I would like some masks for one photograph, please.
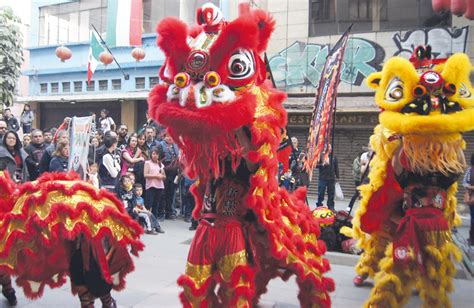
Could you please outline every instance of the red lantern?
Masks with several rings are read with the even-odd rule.
[[[99,60],[106,66],[112,63],[113,61],[113,56],[108,52],[106,51],[102,51],[99,56]]]
[[[56,48],[55,53],[57,57],[61,59],[61,62],[65,62],[67,60],[71,58],[72,54],[71,50],[68,48],[64,46],[59,46],[61,47]]]
[[[138,47],[137,47],[133,49],[131,53],[132,57],[138,62],[144,58],[145,58],[145,52],[142,48]]]

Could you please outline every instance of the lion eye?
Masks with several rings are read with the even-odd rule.
[[[249,51],[244,49],[240,49],[231,56],[228,63],[229,78],[235,80],[244,79],[249,77],[253,75],[255,71],[254,64],[253,54]]]
[[[470,93],[468,86],[467,88],[466,84],[462,83],[461,84],[459,88],[459,95],[464,98],[470,98],[471,96],[471,91]]]
[[[401,100],[403,97],[403,82],[401,81],[397,78],[394,78],[389,84],[385,93],[385,100],[391,102],[395,102]]]

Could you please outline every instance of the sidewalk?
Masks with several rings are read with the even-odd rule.
[[[114,292],[113,296],[117,299],[119,307],[150,308],[161,307],[181,307],[178,297],[180,290],[175,281],[183,271],[185,266],[188,249],[194,232],[188,230],[188,225],[181,220],[171,221],[166,220],[162,225],[166,233],[158,235],[144,235],[143,240],[146,246],[139,259],[135,259],[136,270],[127,276],[127,288],[120,292]],[[352,279],[355,274],[353,267],[332,264],[332,271],[327,275],[336,281],[336,291],[331,296],[334,307],[361,307],[369,295],[370,287],[355,288],[352,284]],[[287,283],[280,280],[273,280],[268,287],[268,292],[261,298],[260,307],[266,307],[295,308],[300,306],[297,297],[298,289],[293,277]],[[19,300],[18,307],[38,308],[47,307],[79,307],[78,299],[71,295],[69,282],[61,288],[53,290],[47,288],[43,297],[35,301],[26,300],[21,290],[17,289]],[[474,280],[454,280],[455,290],[451,296],[453,307],[470,307],[474,299]],[[421,301],[417,296],[413,296],[407,307],[421,307]],[[336,207],[342,209],[347,205],[343,202],[338,202]],[[3,297],[0,301],[0,307],[8,307]],[[100,307],[98,300],[95,307]]]

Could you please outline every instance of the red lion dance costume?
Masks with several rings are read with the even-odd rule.
[[[33,299],[41,296],[46,285],[52,288],[61,287],[66,281],[66,276],[70,275],[73,293],[78,294],[82,307],[94,307],[95,298],[100,298],[104,307],[117,307],[110,294],[111,289],[119,290],[125,288],[125,275],[134,269],[133,262],[128,252],[130,248],[132,253],[136,255],[144,246],[138,239],[143,230],[126,212],[121,202],[112,194],[104,190],[99,190],[90,184],[79,180],[77,175],[55,173],[42,175],[37,181],[16,185],[6,173],[0,172],[0,274],[4,290],[6,284],[10,293],[4,294],[11,304],[17,301],[11,289],[9,275],[17,277],[16,281],[24,290],[26,296]]]
[[[325,245],[318,241],[319,227],[304,202],[305,191],[300,190],[291,195],[278,187],[277,178],[278,161],[277,152],[287,115],[282,106],[285,94],[272,88],[265,82],[266,70],[260,55],[265,49],[275,24],[270,15],[262,10],[251,10],[246,4],[240,7],[239,18],[226,23],[217,7],[207,4],[197,11],[198,27],[190,29],[177,18],[165,18],[157,27],[159,47],[165,52],[166,61],[159,74],[165,83],[154,88],[149,97],[149,111],[152,116],[167,127],[169,132],[181,149],[188,176],[198,179],[192,190],[198,204],[193,214],[200,222],[190,249],[185,274],[178,279],[178,283],[185,290],[179,295],[185,307],[221,306],[226,307],[249,307],[255,305],[270,279],[277,277],[287,278],[296,273],[300,290],[299,299],[303,307],[330,307],[329,292],[334,289],[334,281],[322,275],[329,270],[329,263],[321,257],[325,251]],[[213,292],[217,284],[221,285],[218,292]]]

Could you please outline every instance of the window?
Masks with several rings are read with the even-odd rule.
[[[102,35],[106,30],[107,6],[107,1],[85,0],[79,1],[65,1],[61,4],[43,6],[39,8],[39,25],[37,34],[39,39],[38,45],[58,44],[62,44],[70,42],[75,42],[83,40],[89,40],[89,25],[93,24]]]
[[[107,91],[108,89],[108,80],[99,80],[99,91]]]
[[[59,85],[56,81],[55,83],[51,83],[51,93],[58,93],[59,91]]]
[[[74,84],[74,92],[82,92],[82,81],[75,81]]]
[[[87,91],[94,91],[95,89],[95,81],[90,81],[90,83],[87,83]]]
[[[323,21],[334,20],[335,18],[334,0],[312,0],[311,3],[311,12],[312,18],[314,18],[318,21]]]
[[[70,86],[70,82],[63,82],[62,85],[63,92],[69,92],[71,91]]]
[[[112,90],[121,90],[121,79],[113,79],[112,82]]]
[[[150,88],[152,88],[156,85],[159,84],[159,77],[150,77],[149,80],[149,84]]]
[[[48,84],[46,83],[41,83],[40,86],[40,93],[47,93],[48,89]]]
[[[450,14],[444,13],[438,14],[433,12],[430,0],[399,0],[395,1],[385,0],[311,0],[309,3],[309,36],[322,36],[342,34],[348,28],[350,24],[353,24],[352,33],[362,32],[393,31],[407,30],[417,28],[443,26],[451,26],[451,21]]]
[[[138,77],[136,78],[135,79],[135,88],[138,89],[145,89],[145,78],[143,77]]]

